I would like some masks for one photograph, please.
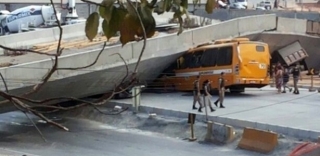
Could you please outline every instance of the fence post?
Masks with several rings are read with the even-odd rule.
[[[207,130],[206,139],[207,141],[211,141],[212,135],[212,130],[213,122],[212,121],[208,121],[207,124]]]
[[[191,113],[189,113],[189,117],[190,121],[189,123],[190,123],[191,134],[191,138],[190,136],[189,141],[196,141],[197,139],[194,135],[194,124],[195,120],[194,122],[195,119],[194,119],[196,115]]]
[[[134,108],[133,112],[136,113],[140,112],[139,111],[139,107],[141,102],[141,88],[145,87],[143,85],[141,86],[134,86],[132,89],[133,104]]]
[[[317,90],[314,88],[314,84],[313,80],[314,76],[314,69],[312,69],[310,70],[311,80],[311,84],[310,85],[309,92],[313,92]]]
[[[207,100],[205,94],[203,96],[204,105],[206,118],[206,121],[208,121],[208,114],[207,110],[206,101]]]

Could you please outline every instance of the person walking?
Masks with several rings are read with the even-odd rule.
[[[278,91],[278,93],[281,93],[281,91],[283,80],[283,73],[282,66],[277,66],[277,71],[275,77],[276,83],[276,87]]]
[[[194,97],[193,100],[193,109],[198,109],[199,112],[202,112],[201,109],[203,106],[201,102],[200,96],[201,97],[199,81],[200,81],[200,76],[197,76],[195,82],[194,80],[194,84],[192,85],[194,85],[193,96]],[[198,101],[199,105],[199,109],[195,106]]]
[[[223,104],[225,93],[225,85],[224,72],[221,72],[218,84],[219,96],[219,97],[214,103],[218,108],[218,103],[220,100],[220,108],[225,108]]]
[[[207,102],[208,102],[211,112],[214,112],[215,110],[215,108],[214,110],[212,106],[211,97],[212,97],[210,93],[210,82],[209,80],[205,80],[203,84],[204,98],[205,101],[204,104]],[[206,107],[205,105],[204,107]]]
[[[286,87],[289,91],[290,93],[292,90],[292,88],[288,87],[287,84],[289,81],[290,77],[289,73],[289,69],[288,68],[284,68],[283,77],[282,76],[283,80],[283,89],[282,93],[286,93]]]
[[[302,80],[300,70],[298,63],[292,71],[293,79],[294,86],[294,90],[293,93],[295,94],[299,94],[298,83],[299,79]]]

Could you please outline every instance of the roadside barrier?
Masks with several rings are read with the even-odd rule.
[[[274,150],[278,144],[278,136],[276,133],[267,131],[250,128],[246,127],[243,132],[242,137],[238,145],[238,147],[244,149],[261,153],[268,153]]]
[[[234,128],[232,126],[218,123],[213,123],[212,121],[208,121],[207,124],[207,132],[206,139],[207,141],[223,143],[228,143],[232,142],[235,138],[236,133],[235,132]]]

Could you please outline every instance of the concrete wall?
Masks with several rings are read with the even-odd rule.
[[[276,27],[275,21],[276,15],[263,15],[258,17],[245,17],[226,22],[192,30],[187,30],[180,35],[173,34],[159,37],[148,40],[143,59],[138,71],[140,81],[143,82],[151,81],[155,78],[170,64],[185,51],[201,43],[215,39],[219,39],[238,36],[243,33],[248,34]],[[127,73],[124,64],[116,55],[110,57],[110,54],[119,53],[125,58],[132,72],[142,47],[142,42],[133,42],[126,45],[122,48],[120,44],[110,47],[105,50],[97,63],[93,66],[84,70],[68,71],[59,71],[54,74],[50,82],[38,93],[33,95],[32,98],[41,99],[62,96],[67,96],[82,97],[101,93],[112,89],[123,77]],[[39,81],[52,65],[52,61],[48,59],[40,61],[17,65],[0,69],[0,70],[7,82],[11,93],[17,94],[22,93],[26,90],[31,88],[32,83],[24,83],[23,79],[28,80]],[[86,65],[94,61],[100,49],[85,52],[62,56],[59,61],[59,67],[77,67]],[[0,104],[0,111],[4,112],[13,109],[7,104]],[[229,32],[219,31],[222,28],[227,26],[233,29]],[[241,26],[244,21],[249,22],[250,27],[245,27]],[[0,87],[4,90],[4,86],[1,82]],[[265,20],[255,20],[259,18],[267,19]],[[72,33],[65,30],[67,34]]]
[[[200,9],[195,12],[195,15],[201,16],[213,19],[218,19],[223,21],[225,20],[229,20],[234,18],[250,16],[256,15],[271,14],[275,14],[279,17],[291,18],[304,19],[316,21],[320,21],[320,16],[319,12],[300,12],[294,11],[274,10],[268,10],[270,11],[262,10],[239,10],[231,9],[233,10],[221,9],[217,9],[211,14],[206,13],[204,9]]]
[[[306,34],[307,26],[307,20],[305,19],[286,18],[283,18],[279,17],[278,20],[277,31],[282,32],[288,32],[293,33]]]
[[[79,3],[75,5],[77,6],[76,7],[77,11],[79,17],[87,18],[90,13],[96,10],[96,6],[94,5],[83,3]],[[31,5],[44,5],[49,3],[21,3],[1,4],[0,2],[0,10],[6,10],[13,11],[19,8],[20,8]],[[66,14],[66,11],[64,9],[63,11],[61,10],[61,6],[58,2],[58,4],[55,4],[56,9],[61,12],[62,12],[62,17]]]
[[[55,41],[59,39],[59,28],[54,28],[46,29],[35,31],[27,32],[15,34],[13,34],[5,36],[0,36],[0,44],[2,45],[16,48],[27,47],[34,44],[38,43],[42,43]],[[74,37],[83,36],[85,35],[84,29],[85,27],[85,23],[81,23],[79,24],[63,26],[63,39],[74,38]],[[0,53],[3,53],[3,49],[0,49]]]

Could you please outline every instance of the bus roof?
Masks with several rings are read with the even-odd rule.
[[[222,47],[232,46],[238,43],[236,42],[229,42],[229,43],[213,44],[215,43],[210,44],[208,43],[201,46],[199,46],[195,48],[190,49],[188,52],[188,53],[190,52],[191,53],[197,51],[205,50],[206,49],[210,49]],[[241,41],[240,44],[250,44],[250,43],[254,44],[267,45],[266,43],[257,41]]]

